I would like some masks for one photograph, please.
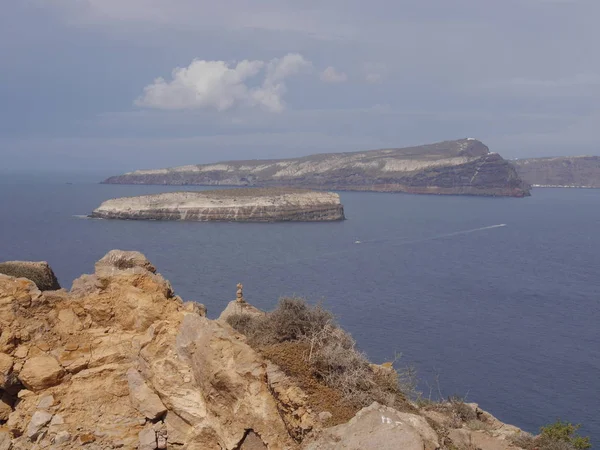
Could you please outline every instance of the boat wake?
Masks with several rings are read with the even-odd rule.
[[[353,244],[361,244],[360,246],[354,245],[347,249],[324,253],[310,257],[290,260],[274,264],[276,266],[313,261],[314,260],[323,259],[340,255],[353,252],[357,252],[362,250],[363,245],[385,243],[391,246],[411,245],[429,241],[474,233],[499,228],[506,227],[508,224],[497,224],[494,225],[459,231],[448,233],[412,240],[406,237],[396,237],[384,239],[370,240],[355,240]]]

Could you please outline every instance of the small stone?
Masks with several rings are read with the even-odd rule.
[[[20,345],[14,353],[14,357],[19,359],[23,359],[27,357],[29,350],[28,346],[24,345]]]
[[[95,442],[96,439],[94,435],[90,433],[84,433],[79,436],[80,443],[83,445],[89,444]]]
[[[55,426],[62,425],[65,423],[64,418],[60,415],[56,414],[52,419],[50,423],[51,426]]]
[[[26,435],[31,441],[35,441],[44,427],[50,422],[52,418],[52,414],[45,411],[36,411],[33,415],[27,429]]]
[[[19,391],[17,395],[18,398],[21,399],[28,397],[35,394],[33,392],[26,389],[23,389]]]
[[[7,378],[11,371],[13,367],[14,359],[9,355],[4,353],[0,353],[0,390],[6,382]]]
[[[48,343],[44,341],[40,342],[39,342],[36,344],[37,348],[45,352],[49,351],[50,349],[50,347]]]
[[[78,343],[70,342],[65,345],[65,350],[71,352],[76,351],[79,347]]]
[[[54,398],[52,395],[48,395],[41,398],[37,405],[37,408],[42,409],[47,409],[51,407],[54,403]]]
[[[332,414],[328,411],[322,411],[324,412],[320,412],[318,416],[319,420],[319,421],[324,422],[332,418]]]
[[[69,432],[65,431],[61,431],[55,436],[54,440],[54,444],[59,445],[66,444],[64,443],[70,442],[71,438],[71,436]]]
[[[31,358],[26,361],[18,377],[26,388],[35,391],[45,389],[59,384],[64,374],[64,370],[55,358],[45,355]]]
[[[148,427],[139,432],[138,436],[139,438],[139,443],[138,450],[156,450],[157,446],[157,442],[156,435],[155,431],[150,427]]]

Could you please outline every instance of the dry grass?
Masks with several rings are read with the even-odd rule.
[[[334,416],[331,420],[332,424],[347,421],[361,408],[375,401],[402,410],[412,409],[407,400],[407,394],[414,386],[413,371],[406,371],[400,375],[392,367],[372,366],[364,354],[358,350],[352,337],[338,326],[332,314],[318,305],[311,308],[303,299],[283,298],[275,310],[262,316],[235,315],[226,319],[230,325],[247,336],[249,344],[275,363],[287,374],[296,378],[301,386],[309,395],[311,404],[318,410],[331,412]]]

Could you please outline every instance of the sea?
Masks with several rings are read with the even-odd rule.
[[[48,260],[65,289],[82,273],[92,273],[95,262],[111,249],[140,250],[150,259],[183,299],[205,304],[214,319],[235,296],[237,282],[243,283],[246,300],[265,310],[273,309],[282,296],[302,296],[313,304],[321,302],[355,338],[360,349],[375,363],[389,361],[401,354],[397,367],[415,367],[423,397],[435,399],[457,396],[476,403],[500,419],[534,433],[543,425],[559,419],[582,424],[581,434],[591,436],[594,446],[600,446],[600,190],[547,188],[533,189],[532,196],[525,199],[340,192],[348,220],[328,223],[211,223],[97,220],[85,217],[104,200],[116,197],[182,190],[182,187],[112,185],[99,185],[100,175],[56,174],[6,174],[0,177],[0,260]],[[184,187],[187,191],[207,189],[200,187]]]

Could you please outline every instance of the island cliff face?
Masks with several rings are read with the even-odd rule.
[[[519,175],[528,183],[536,187],[575,187],[600,188],[600,156],[576,156],[574,157],[550,157],[544,158],[522,159],[511,161],[516,168]]]
[[[103,183],[118,184],[216,185],[243,186],[288,186],[324,190],[343,190],[414,193],[419,194],[445,194],[523,197],[529,195],[530,187],[520,179],[513,166],[478,140],[472,138],[407,148],[375,150],[349,153],[319,154],[295,159],[235,161],[203,165],[193,165],[157,170],[140,170],[109,178]]]
[[[251,188],[192,192],[175,192],[114,199],[106,201],[91,214],[92,218],[117,219],[211,221],[262,222],[285,221],[335,221],[344,219],[344,211],[339,195],[335,193],[281,188],[267,189]]]
[[[226,450],[397,450],[472,449],[494,450],[512,448],[510,439],[521,430],[502,423],[473,404],[460,403],[460,415],[446,402],[431,407],[405,403],[401,410],[375,402],[357,411],[348,423],[330,423],[339,402],[330,402],[328,412],[303,389],[297,379],[250,345],[245,336],[232,328],[226,320],[209,320],[201,303],[184,302],[142,253],[113,250],[96,263],[94,273],[75,280],[70,291],[40,291],[32,281],[0,274],[0,450],[51,449]],[[235,314],[263,314],[255,308],[240,308],[240,297],[226,308]],[[373,374],[394,373],[392,367],[370,365]],[[316,386],[323,382],[315,378],[311,385]]]

